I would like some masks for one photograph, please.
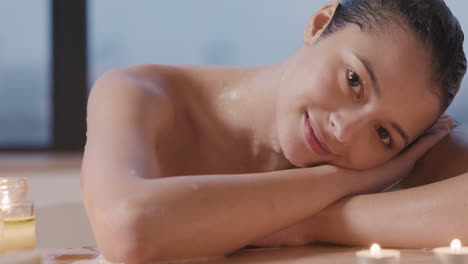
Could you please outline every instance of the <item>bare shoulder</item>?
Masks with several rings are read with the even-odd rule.
[[[146,171],[150,171],[149,176],[161,176],[157,163],[156,146],[161,142],[169,141],[174,130],[174,122],[177,111],[177,98],[173,95],[171,87],[166,84],[166,77],[163,71],[158,70],[161,68],[144,65],[115,69],[105,73],[94,84],[88,100],[87,111],[87,140],[83,160],[82,171],[83,179],[93,178],[93,175],[113,174],[129,170],[129,168],[139,168]]]
[[[118,147],[121,153],[129,152],[127,156],[113,163],[114,168],[130,160],[151,158],[151,164],[157,167],[152,169],[158,176],[163,177],[180,174],[188,170],[189,164],[186,160],[196,162],[197,144],[201,136],[194,132],[197,125],[193,109],[200,109],[204,100],[199,100],[202,88],[208,86],[203,82],[211,72],[203,67],[159,65],[140,65],[112,70],[102,75],[95,83],[88,99],[87,116],[88,134],[87,141],[88,157],[91,149],[96,149],[94,157],[113,156]],[[179,163],[184,160],[183,166]]]
[[[88,102],[88,114],[87,118],[88,130],[87,146],[99,149],[100,157],[114,155],[117,145],[123,153],[130,150],[146,152],[138,155],[134,154],[126,159],[135,159],[135,157],[152,157],[152,163],[157,164],[159,176],[164,177],[178,175],[200,174],[200,167],[208,171],[213,162],[208,162],[215,152],[210,135],[214,134],[219,135],[219,128],[223,125],[215,122],[219,119],[219,111],[213,110],[215,105],[220,81],[229,79],[233,75],[241,75],[243,69],[212,66],[182,65],[139,65],[110,71],[101,76],[93,86]]]
[[[401,183],[402,188],[409,188],[435,182],[457,176],[468,171],[468,133],[455,129],[445,138],[419,160],[416,165],[414,170],[410,176]]]
[[[93,125],[93,118],[105,119],[110,123],[115,124],[123,122],[131,122],[139,127],[144,126],[148,129],[155,129],[155,127],[164,123],[166,128],[176,112],[179,98],[172,86],[170,80],[175,78],[173,76],[178,74],[175,68],[169,66],[159,65],[137,65],[129,67],[116,69],[104,73],[95,83],[92,88],[88,101],[88,125]]]
[[[158,71],[158,68],[152,67],[149,65],[138,65],[125,68],[114,69],[105,73],[96,81],[91,90],[90,99],[103,100],[104,98],[111,99],[122,97],[123,98],[129,98],[128,103],[132,103],[132,100],[142,100],[146,98],[150,99],[169,99],[170,95],[170,90],[165,83],[166,78],[163,71]],[[91,100],[90,103],[94,103]]]

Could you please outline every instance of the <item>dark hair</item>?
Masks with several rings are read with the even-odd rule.
[[[341,0],[330,23],[323,33],[324,37],[342,28],[347,24],[351,23],[357,25],[364,31],[371,31],[381,29],[387,24],[392,23],[399,25],[404,25],[419,36],[425,46],[432,54],[433,64],[436,80],[441,85],[442,95],[442,111],[446,110],[459,90],[462,79],[466,71],[467,64],[465,54],[463,48],[464,34],[458,21],[446,5],[443,0]]]

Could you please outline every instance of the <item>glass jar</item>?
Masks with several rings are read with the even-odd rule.
[[[17,251],[31,249],[35,247],[35,227],[34,206],[33,202],[27,200],[28,184],[26,179],[18,178],[0,178],[0,208],[3,213],[3,252]]]

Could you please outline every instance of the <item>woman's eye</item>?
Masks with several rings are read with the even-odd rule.
[[[392,142],[391,139],[391,137],[389,133],[385,128],[381,127],[377,129],[377,132],[381,141],[387,146],[390,147]]]
[[[347,79],[349,84],[358,98],[360,98],[362,95],[362,89],[361,80],[359,76],[356,73],[349,70],[347,72]]]

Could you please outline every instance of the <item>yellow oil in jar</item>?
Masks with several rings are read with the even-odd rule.
[[[3,243],[3,251],[7,252],[32,249],[35,248],[35,220],[34,216],[27,216],[29,217],[13,218],[4,218]]]

